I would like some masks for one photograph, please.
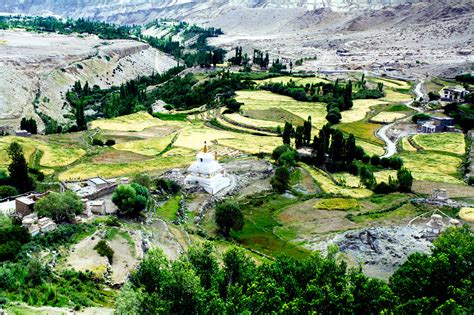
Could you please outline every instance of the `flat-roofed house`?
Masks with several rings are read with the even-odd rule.
[[[470,93],[469,92],[463,88],[459,88],[447,87],[442,89],[440,93],[441,95],[441,100],[444,101],[452,102],[457,101],[463,101],[466,95]]]
[[[29,196],[23,196],[15,199],[15,205],[17,213],[19,213],[22,217],[30,214],[33,210],[33,208],[36,202],[34,199]]]
[[[96,190],[99,190],[107,187],[109,184],[107,181],[100,177],[96,177],[88,179],[88,183],[96,188]]]

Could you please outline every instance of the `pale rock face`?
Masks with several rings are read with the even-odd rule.
[[[51,14],[74,17],[87,17],[110,21],[126,23],[142,22],[156,17],[165,17],[205,19],[214,18],[221,14],[237,8],[297,8],[311,10],[322,8],[328,8],[335,11],[352,11],[384,8],[382,7],[422,2],[429,2],[433,0],[212,0],[208,1],[200,0],[120,0],[116,1],[102,0],[2,0],[0,4],[0,12],[22,13],[35,15],[42,14]],[[437,3],[449,3],[449,0],[436,0]]]

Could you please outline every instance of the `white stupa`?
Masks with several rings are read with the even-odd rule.
[[[205,141],[204,149],[196,155],[196,160],[187,170],[188,174],[185,179],[185,183],[189,185],[198,185],[204,188],[209,194],[215,194],[230,185],[230,179],[226,177],[225,170],[215,159],[214,155],[208,152],[207,145]]]

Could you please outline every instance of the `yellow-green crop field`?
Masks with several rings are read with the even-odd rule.
[[[458,169],[462,162],[462,158],[433,152],[424,151],[422,152],[416,152],[402,153],[401,156],[404,162],[404,166],[408,168],[412,173],[413,177],[417,180],[442,182],[453,183],[462,183],[463,181],[457,176]]]
[[[465,153],[465,141],[464,134],[460,133],[436,133],[434,134],[419,134],[414,136],[413,140],[425,150],[434,151],[439,151],[457,154],[461,155]]]
[[[406,115],[402,113],[392,112],[380,112],[380,113],[373,117],[371,119],[372,122],[383,123],[390,123],[394,122],[394,121],[405,117]]]
[[[328,83],[329,81],[325,79],[316,77],[310,77],[304,78],[288,76],[282,76],[280,77],[270,78],[262,80],[257,80],[253,81],[258,84],[279,83],[286,84],[290,82],[291,81],[295,82],[298,85],[315,84],[321,82]]]
[[[175,135],[173,134],[167,136],[134,141],[126,142],[121,143],[114,145],[114,148],[118,150],[130,151],[136,153],[148,156],[156,156],[166,148],[170,143]]]
[[[389,89],[385,89],[384,92],[385,92],[385,96],[382,98],[380,100],[392,103],[398,103],[410,101],[412,97],[411,96],[411,95],[398,92]]]
[[[194,156],[170,155],[148,160],[129,163],[103,164],[105,163],[81,163],[74,166],[59,174],[59,181],[85,179],[97,176],[100,176],[106,178],[110,178],[146,172],[153,173],[159,173],[170,169],[188,166],[195,158]]]
[[[345,172],[341,173],[339,173],[333,174],[334,178],[339,182],[344,184],[346,186],[356,188],[361,186],[360,181],[360,177],[352,175],[352,174]],[[374,172],[374,175],[376,179],[377,183],[384,182],[388,183],[390,175],[393,179],[397,179],[397,171],[393,170],[384,170],[382,171]]]
[[[410,87],[411,87],[409,83],[405,81],[392,79],[382,78],[370,78],[369,80],[372,82],[379,83],[383,83],[385,87],[388,87],[398,89],[410,89]]]
[[[238,90],[236,100],[245,104],[241,108],[244,112],[247,110],[267,110],[275,108],[287,111],[305,120],[310,116],[312,117],[312,123],[315,128],[319,129],[328,122],[325,119],[326,113],[326,105],[323,103],[303,102],[297,101],[289,97],[265,91],[239,91]]]
[[[336,127],[342,131],[346,133],[353,133],[356,138],[361,139],[374,144],[378,144],[382,145],[384,144],[382,140],[376,137],[375,132],[380,128],[380,124],[375,124],[362,121],[347,123],[338,124]]]
[[[56,144],[45,142],[32,137],[30,138],[9,136],[0,138],[0,166],[5,166],[9,164],[10,160],[7,153],[8,146],[15,141],[22,145],[25,157],[28,161],[32,156],[32,154],[37,150],[41,150],[43,154],[39,162],[40,166],[49,167],[60,167],[68,165],[74,162],[83,156],[85,153],[84,149],[67,147]]]
[[[329,193],[344,196],[358,199],[359,198],[363,198],[371,196],[373,192],[367,189],[363,188],[349,188],[336,185],[324,172],[318,169],[304,165],[304,167],[318,184],[325,193]]]
[[[359,121],[364,119],[372,106],[387,104],[387,102],[382,101],[375,99],[359,99],[353,101],[353,105],[352,109],[341,112],[342,117],[341,122],[343,123],[347,123]]]
[[[314,206],[314,208],[321,210],[341,210],[343,211],[353,209],[359,207],[359,203],[356,199],[348,198],[328,198],[326,199],[322,199],[317,202]]]
[[[91,123],[91,128],[93,129],[98,128],[106,130],[123,131],[141,131],[147,128],[164,124],[164,122],[158,119],[153,117],[149,114],[145,112],[139,112],[134,114],[123,116],[118,117],[111,119],[106,119],[96,120]]]
[[[418,151],[417,150],[416,148],[412,146],[408,140],[408,137],[403,137],[401,141],[402,141],[402,147],[403,151],[414,152]]]
[[[243,116],[239,114],[234,113],[232,114],[226,114],[225,116],[231,120],[235,122],[249,126],[252,126],[262,128],[275,128],[278,126],[283,127],[283,124],[279,122],[275,122],[264,120],[253,119],[248,117]]]
[[[356,145],[361,146],[367,154],[372,155],[376,154],[377,155],[383,155],[385,152],[385,150],[383,146],[378,144],[376,145],[371,142],[367,142],[362,140],[357,139],[356,141]]]

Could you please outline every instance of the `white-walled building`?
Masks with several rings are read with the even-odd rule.
[[[214,155],[208,152],[206,143],[203,150],[196,155],[196,161],[188,168],[187,172],[188,174],[185,179],[185,183],[188,185],[195,185],[200,186],[210,194],[214,194],[229,186],[230,184],[230,179],[226,177],[225,170],[215,159]]]

